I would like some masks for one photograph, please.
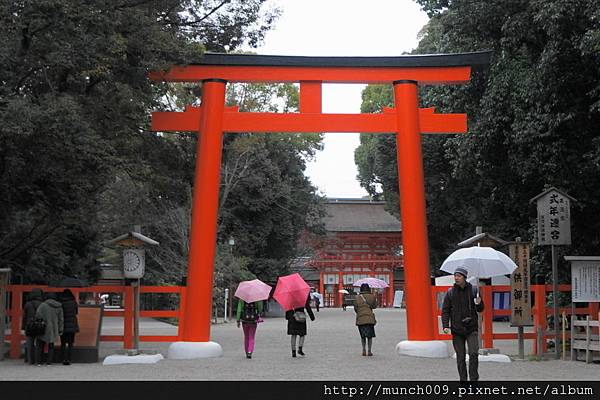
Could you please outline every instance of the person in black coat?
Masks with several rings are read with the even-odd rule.
[[[306,313],[310,318],[312,322],[316,319],[310,305],[310,294],[307,298],[304,308],[302,307],[287,311],[285,316],[288,321],[287,330],[287,334],[291,336],[292,357],[296,357],[296,340],[297,336],[300,336],[298,343],[298,354],[301,356],[305,356],[303,349],[304,340],[307,333]]]
[[[73,294],[69,289],[65,289],[61,296],[61,300],[64,317],[64,325],[63,332],[61,336],[61,353],[63,360],[63,365],[70,365],[71,361],[72,346],[73,346],[75,335],[79,330],[77,315],[78,313],[78,306]]]
[[[22,323],[21,327],[24,332],[30,321],[34,320],[37,309],[44,300],[43,297],[43,291],[38,288],[33,288],[27,302],[24,307],[22,318]],[[26,353],[25,362],[33,365],[35,362],[35,356],[38,346],[40,346],[39,339],[34,336],[30,336],[26,335]]]
[[[484,311],[484,304],[477,291],[471,284],[467,282],[468,271],[465,268],[457,267],[454,274],[455,283],[453,287],[449,289],[444,298],[442,310],[442,322],[444,333],[452,332],[453,346],[456,352],[457,365],[460,381],[466,381],[468,377],[473,381],[479,381],[478,365],[479,347],[478,324],[478,312]],[[467,345],[469,356],[469,367],[467,372],[466,361]]]

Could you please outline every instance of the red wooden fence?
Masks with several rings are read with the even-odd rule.
[[[107,293],[121,293],[123,308],[118,310],[104,309],[103,317],[123,317],[123,335],[100,335],[100,341],[123,342],[125,350],[133,348],[134,303],[133,298],[133,286],[92,286],[78,288],[69,288],[78,300],[80,293],[92,293],[94,299],[99,299],[100,294]],[[10,351],[10,358],[20,358],[22,342],[25,338],[21,331],[21,324],[23,308],[23,292],[29,292],[34,288],[39,288],[46,292],[62,292],[64,288],[33,285],[8,285],[8,291],[10,295],[9,300],[7,314],[11,319],[9,340],[11,344]],[[186,288],[179,286],[141,286],[140,294],[149,293],[179,293],[179,308],[174,310],[140,310],[140,317],[173,317],[183,321],[183,306],[185,302]],[[140,341],[147,342],[171,342],[180,340],[181,323],[178,327],[178,335],[140,335]]]
[[[496,286],[480,286],[480,292],[486,308],[483,311],[482,331],[481,335],[482,339],[483,348],[493,348],[493,344],[494,340],[517,340],[516,326],[514,333],[493,333],[493,317],[500,316],[510,316],[512,310],[497,310],[493,309],[493,293],[500,292],[511,292],[511,286],[498,285]],[[531,285],[532,297],[535,297],[535,306],[532,307],[533,321],[533,332],[528,332],[523,335],[525,339],[534,341],[534,353],[537,354],[537,335],[538,327],[542,327],[542,347],[544,353],[547,349],[547,344],[546,339],[555,337],[554,332],[547,332],[547,317],[553,315],[553,307],[547,307],[547,295],[552,292],[552,285]],[[448,290],[449,286],[436,286],[432,288],[432,297],[434,321],[435,327],[438,327],[438,318],[441,314],[441,310],[438,307],[437,297],[438,293],[444,293]],[[598,303],[589,303],[588,308],[575,308],[575,314],[580,315],[598,315]],[[451,335],[441,333],[436,328],[437,340],[451,340]],[[559,285],[558,292],[571,292],[571,285]],[[567,315],[571,315],[572,311],[570,306],[560,308],[559,315],[564,311]],[[569,332],[567,332],[567,337],[570,337]]]
[[[133,349],[133,288],[129,286],[92,286],[79,288],[69,288],[78,299],[80,293],[92,293],[96,300],[103,293],[121,293],[123,297],[123,310],[104,309],[104,317],[123,317],[124,325],[124,335],[101,335],[100,341],[124,342],[124,349]],[[8,338],[11,344],[10,353],[10,358],[20,358],[22,342],[25,338],[21,331],[21,318],[23,310],[23,292],[29,292],[36,287],[41,289],[45,292],[62,292],[63,288],[33,285],[8,285],[8,292],[10,293],[8,315],[11,319],[11,332]],[[172,317],[179,318],[178,335],[140,335],[140,341],[147,342],[169,342],[181,340],[182,327],[184,322],[182,305],[185,304],[186,288],[181,286],[142,286],[139,293],[179,293],[179,308],[174,310],[146,310],[140,311],[140,317]],[[486,306],[483,313],[482,330],[483,348],[493,348],[493,340],[517,340],[516,327],[514,333],[493,333],[493,316],[510,316],[511,310],[494,310],[492,300],[494,292],[510,292],[510,286],[481,286],[480,292]],[[552,292],[552,285],[531,285],[532,295],[535,299],[535,305],[532,309],[534,323],[533,332],[528,332],[524,334],[525,339],[534,341],[533,350],[537,353],[537,328],[542,327],[542,346],[544,353],[547,349],[546,339],[555,337],[553,332],[547,332],[547,317],[553,314],[553,307],[547,307],[547,295]],[[438,327],[438,318],[441,314],[437,300],[437,293],[446,293],[448,286],[434,286],[431,293],[433,306],[434,326]],[[598,315],[598,303],[590,303],[590,307],[574,309],[577,315]],[[436,328],[437,340],[450,340],[452,335],[440,333]],[[559,285],[559,292],[570,292],[572,285]],[[571,307],[561,308],[567,315],[571,315]]]

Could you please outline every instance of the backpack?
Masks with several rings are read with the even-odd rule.
[[[258,310],[255,304],[253,303],[245,303],[243,308],[242,310],[241,319],[243,322],[247,322],[254,323],[257,321],[259,315],[258,314]]]
[[[26,336],[40,336],[44,334],[46,328],[46,324],[45,320],[39,317],[35,317],[30,320],[27,325],[25,330]]]

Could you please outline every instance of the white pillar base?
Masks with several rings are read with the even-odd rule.
[[[187,359],[210,358],[220,357],[224,354],[222,348],[217,342],[174,342],[169,346],[167,358],[170,359]]]
[[[448,347],[444,341],[412,341],[406,340],[398,343],[396,347],[396,352],[402,355],[417,357],[434,358],[448,358],[449,354]]]
[[[156,363],[165,358],[160,354],[148,355],[150,354],[141,354],[129,356],[130,355],[113,354],[115,355],[110,355],[105,358],[102,364],[103,365],[131,364],[147,364]]]

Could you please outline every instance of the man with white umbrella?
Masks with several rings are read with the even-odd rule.
[[[444,298],[442,309],[442,322],[444,333],[451,331],[453,340],[453,346],[456,352],[458,372],[459,372],[460,381],[467,381],[466,352],[468,345],[469,361],[468,375],[471,381],[479,381],[478,366],[478,354],[479,350],[478,329],[478,313],[483,311],[484,305],[476,290],[471,284],[467,282],[468,270],[462,267],[457,267],[454,272],[455,285],[449,289]]]

